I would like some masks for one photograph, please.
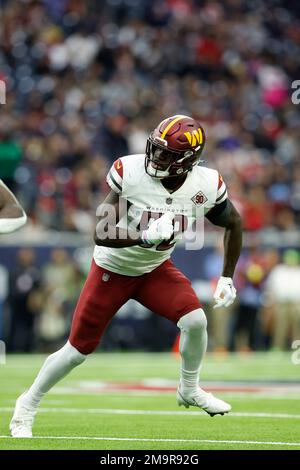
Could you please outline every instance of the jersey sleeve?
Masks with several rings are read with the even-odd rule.
[[[111,189],[115,191],[118,195],[122,193],[123,179],[123,167],[122,160],[118,158],[113,164],[108,173],[106,180]]]
[[[216,199],[215,204],[219,204],[223,202],[227,199],[228,195],[226,186],[224,181],[221,175],[219,173],[218,182],[218,186],[216,195]]]

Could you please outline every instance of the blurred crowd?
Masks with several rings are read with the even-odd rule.
[[[192,115],[202,122],[207,134],[207,144],[204,156],[208,165],[219,169],[228,183],[230,194],[242,213],[245,227],[248,231],[269,230],[291,231],[300,226],[300,182],[299,151],[300,121],[299,105],[291,103],[292,82],[300,78],[300,3],[296,0],[225,0],[221,1],[189,0],[59,0],[2,0],[0,79],[5,81],[7,89],[6,105],[1,106],[0,141],[0,176],[17,192],[29,215],[32,227],[91,233],[95,209],[106,191],[104,177],[113,159],[126,154],[144,152],[146,139],[150,130],[165,117],[179,112]]]

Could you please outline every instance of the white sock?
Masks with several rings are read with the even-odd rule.
[[[85,360],[86,356],[82,354],[75,348],[68,341],[61,349],[51,355],[47,358],[34,382],[30,388],[26,393],[24,397],[30,407],[36,408],[45,394],[59,381],[64,377],[75,367],[80,364]]]
[[[192,395],[199,391],[199,374],[203,357],[206,351],[207,345],[207,324],[206,317],[202,309],[198,309],[187,314],[182,317],[177,324],[181,331],[179,349],[182,360],[180,383],[180,390],[185,395]]]
[[[182,368],[181,369],[181,373],[180,388],[181,392],[185,395],[190,395],[194,393],[198,388],[199,380],[199,369],[198,369],[194,371],[188,371]]]

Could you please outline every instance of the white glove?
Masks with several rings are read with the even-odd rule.
[[[219,280],[213,297],[216,303],[213,308],[226,307],[227,307],[231,305],[234,301],[236,297],[236,290],[234,286],[233,285],[233,280],[229,277],[225,277],[221,276]]]
[[[174,214],[170,212],[167,212],[158,219],[152,222],[148,229],[143,231],[141,237],[143,243],[150,244],[155,244],[159,243],[164,240],[168,240],[173,234],[174,230],[173,224]]]

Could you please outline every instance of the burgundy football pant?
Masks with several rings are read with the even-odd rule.
[[[89,354],[95,350],[108,324],[116,312],[130,299],[134,299],[150,310],[170,320],[176,324],[182,316],[196,309],[202,307],[188,279],[168,260],[151,272],[137,277],[120,275],[98,266],[93,259],[90,271],[78,301],[73,318],[69,340],[72,345],[83,354]]]

